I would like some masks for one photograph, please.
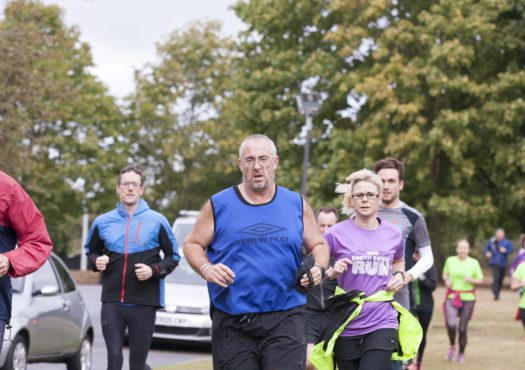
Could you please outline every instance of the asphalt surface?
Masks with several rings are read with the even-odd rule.
[[[209,347],[182,345],[184,344],[162,343],[155,342],[150,350],[147,363],[153,368],[187,362],[202,360],[211,358],[211,351]],[[107,368],[106,350],[100,324],[100,316],[101,304],[100,299],[101,285],[80,285],[79,288],[88,308],[95,330],[95,337],[93,345],[93,363],[92,370],[103,370]],[[36,363],[28,365],[27,369],[32,370],[66,370],[66,364],[46,363]],[[128,350],[125,346],[124,353],[124,363],[123,370],[129,370],[128,355]]]

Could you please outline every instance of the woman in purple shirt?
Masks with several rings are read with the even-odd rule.
[[[348,183],[338,185],[336,192],[344,194],[343,212],[353,216],[335,225],[324,235],[329,245],[331,255],[336,261],[334,267],[327,272],[327,278],[338,279],[338,285],[346,291],[359,290],[369,296],[381,290],[396,291],[403,287],[404,272],[403,241],[400,229],[396,226],[378,218],[377,209],[381,202],[382,180],[370,170],[364,169],[353,173],[346,179]],[[389,302],[365,302],[359,315],[348,324],[335,343],[334,354],[337,365],[340,370],[383,370],[389,368],[392,353],[397,348],[398,336],[397,312]]]

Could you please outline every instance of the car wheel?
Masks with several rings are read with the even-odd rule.
[[[92,344],[89,336],[87,334],[82,341],[79,350],[72,357],[67,360],[66,364],[68,370],[90,370],[92,365]]]
[[[8,352],[5,365],[4,364],[3,370],[26,370],[27,362],[27,347],[26,340],[21,336],[17,334],[13,340]]]

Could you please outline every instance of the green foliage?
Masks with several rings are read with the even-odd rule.
[[[146,197],[155,208],[164,212],[170,219],[174,219],[180,209],[199,209],[209,196],[220,189],[238,182],[239,176],[235,164],[235,150],[239,143],[239,134],[224,116],[224,102],[229,92],[229,77],[231,73],[231,60],[234,46],[231,40],[220,36],[220,24],[216,22],[194,23],[182,32],[174,31],[166,41],[157,46],[158,62],[146,66],[136,74],[137,90],[129,99],[131,112],[129,126],[130,158],[147,169],[148,180]]]
[[[235,165],[238,145],[247,134],[264,133],[275,140],[281,159],[277,182],[296,190],[300,188],[303,152],[301,131],[305,120],[297,111],[295,95],[303,90],[316,90],[324,96],[323,107],[314,120],[308,190],[309,200],[314,207],[341,204],[333,188],[350,173],[364,167],[371,168],[375,161],[388,155],[400,158],[408,167],[403,200],[424,212],[439,259],[453,248],[452,240],[465,235],[479,244],[498,226],[504,226],[512,234],[525,229],[525,71],[525,2],[504,0],[460,1],[255,0],[238,2],[234,9],[247,26],[236,41],[223,37],[217,22],[197,23],[174,33],[157,46],[157,60],[136,72],[136,90],[120,108],[90,72],[92,62],[89,46],[81,42],[77,29],[64,26],[59,8],[27,0],[8,1],[0,28],[0,159],[4,170],[19,178],[43,211],[57,246],[78,237],[80,214],[84,204],[93,215],[108,210],[115,204],[114,183],[118,169],[128,163],[138,163],[147,170],[146,200],[172,220],[180,209],[197,209],[213,193],[239,181],[240,175]]]
[[[57,252],[64,253],[72,249],[77,250],[79,246],[70,244],[72,240],[80,234],[80,216],[85,203],[89,211],[96,213],[114,203],[114,195],[107,191],[115,186],[109,180],[108,173],[114,173],[114,157],[111,153],[116,146],[104,141],[108,137],[114,137],[118,132],[118,124],[122,119],[120,111],[101,83],[96,80],[90,70],[93,65],[89,47],[80,41],[78,30],[64,25],[59,7],[45,6],[38,1],[8,1],[4,11],[4,18],[0,23],[0,118],[1,125],[0,142],[1,147],[0,158],[3,170],[18,178],[43,213]]]
[[[523,64],[525,54],[518,52],[524,47],[523,20],[507,20],[502,16],[512,9],[514,2],[500,1],[429,2],[395,5],[389,2],[377,2],[378,8],[357,11],[358,17],[344,17],[342,24],[334,33],[339,34],[358,26],[360,38],[371,39],[374,47],[347,77],[355,92],[366,96],[367,100],[356,118],[373,137],[366,145],[368,164],[385,155],[394,155],[405,161],[409,167],[406,196],[408,200],[426,212],[434,239],[440,246],[459,236],[468,235],[473,239],[484,239],[498,224],[513,229],[523,228],[523,193],[514,190],[524,184],[523,139],[523,75],[515,66]],[[374,23],[385,27],[370,28]]]
[[[315,205],[338,203],[333,194],[334,182],[343,181],[347,174],[363,167],[371,168],[376,160],[386,156],[396,156],[408,165],[407,182],[403,198],[426,214],[434,246],[443,253],[450,251],[453,239],[466,235],[481,242],[500,224],[513,232],[525,229],[524,199],[524,83],[523,74],[525,42],[524,1],[385,1],[317,1],[253,0],[237,3],[237,14],[249,25],[239,46],[243,56],[233,98],[238,106],[237,123],[251,131],[260,131],[276,138],[285,171],[281,171],[281,181],[297,189],[300,179],[301,148],[291,142],[299,133],[302,121],[295,111],[293,96],[305,81],[314,79],[313,89],[327,94],[323,109],[316,119],[309,188],[311,202]],[[320,122],[329,122],[332,131],[325,130]]]
[[[230,101],[232,120],[245,131],[252,133],[263,133],[271,137],[276,143],[281,160],[281,168],[278,172],[279,183],[299,191],[301,180],[303,149],[301,131],[305,119],[297,111],[295,95],[301,91],[301,86],[311,78],[315,79],[316,88],[326,94],[329,98],[323,105],[322,110],[316,119],[312,135],[311,166],[309,173],[309,192],[313,205],[321,205],[317,200],[327,198],[320,191],[332,194],[337,175],[317,172],[332,159],[322,148],[330,127],[340,124],[336,112],[346,106],[346,93],[341,94],[330,79],[334,71],[344,70],[344,62],[331,52],[331,44],[323,38],[334,22],[332,14],[325,14],[329,1],[293,1],[261,0],[260,1],[240,2],[235,7],[238,16],[248,25],[248,29],[242,33],[238,45],[241,55],[236,61],[233,95]]]

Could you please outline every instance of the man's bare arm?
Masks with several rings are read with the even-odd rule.
[[[317,285],[321,280],[321,267],[327,269],[329,262],[329,250],[326,241],[320,233],[315,220],[314,214],[309,204],[303,199],[303,243],[308,253],[313,255],[315,259],[315,266],[310,270],[314,279],[314,283]],[[301,279],[301,283],[304,287],[308,285],[308,279],[306,275]]]
[[[213,240],[214,230],[214,223],[213,210],[209,199],[202,208],[192,231],[186,238],[184,242],[183,252],[191,267],[205,279],[210,282],[217,284],[222,287],[226,287],[233,282],[234,274],[232,270],[227,266],[220,263],[212,265],[206,255],[206,250]]]

